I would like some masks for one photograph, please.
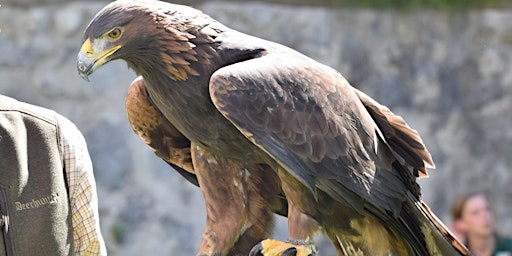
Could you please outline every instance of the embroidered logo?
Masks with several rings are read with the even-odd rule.
[[[42,198],[36,199],[32,199],[31,201],[27,202],[15,202],[16,210],[19,211],[30,209],[38,208],[42,206],[56,203],[58,200],[58,193],[54,193],[50,195]]]

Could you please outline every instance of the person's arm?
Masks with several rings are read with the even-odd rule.
[[[98,202],[92,164],[84,137],[74,124],[64,117],[59,116],[59,123],[61,138],[61,147],[63,154],[64,168],[66,173],[72,217],[72,223],[75,255],[106,255],[106,248],[100,230],[98,208]]]

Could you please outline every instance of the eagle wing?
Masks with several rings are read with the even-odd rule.
[[[143,78],[140,77],[133,81],[128,91],[126,99],[126,110],[130,124],[135,133],[146,143],[157,156],[166,162],[191,183],[199,187],[198,182],[192,163],[190,150],[191,142],[176,129],[153,104],[146,89]]]
[[[338,201],[349,205],[363,214],[365,203],[369,202],[381,209],[395,212],[399,211],[408,189],[406,185],[415,181],[404,182],[402,177],[407,176],[392,168],[382,171],[376,172],[376,165],[390,167],[395,158],[384,151],[380,155],[379,148],[378,127],[354,88],[337,72],[304,56],[289,51],[276,54],[269,53],[261,57],[227,66],[214,73],[210,81],[210,94],[215,105],[224,116],[228,119],[251,141],[268,154],[279,164],[300,181],[316,195],[318,189],[322,190]]]
[[[421,200],[421,192],[415,178],[427,175],[426,168],[435,165],[417,132],[409,127],[405,121],[387,108],[351,86],[338,72],[292,51],[280,52],[274,55],[271,51],[260,57],[226,66],[213,74],[210,80],[210,93],[213,103],[222,114],[235,125],[244,136],[269,155],[278,164],[316,195],[318,188],[338,202],[349,206],[363,216],[369,213],[391,226],[403,235],[407,234],[419,254],[433,251],[467,254],[467,250],[450,233]]]

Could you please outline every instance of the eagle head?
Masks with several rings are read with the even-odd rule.
[[[157,1],[143,0],[119,0],[111,3],[98,12],[88,25],[84,33],[83,43],[77,58],[77,69],[80,76],[87,81],[89,76],[100,67],[112,60],[121,59],[125,60],[134,71],[142,76],[153,74],[154,70],[159,68],[166,71],[173,80],[185,80],[189,74],[198,75],[190,66],[192,61],[197,61],[194,50],[195,45],[190,41],[196,37],[188,32],[198,25],[189,23],[190,17],[195,17],[202,14],[200,11],[184,6]]]

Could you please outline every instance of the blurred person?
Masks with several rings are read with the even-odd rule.
[[[84,138],[74,124],[64,117],[50,110],[18,101],[0,94],[0,256],[23,255],[106,255],[106,250],[99,226],[96,186],[93,174],[91,161]]]
[[[452,207],[453,229],[454,233],[458,234],[457,238],[461,238],[472,253],[476,256],[503,256],[507,255],[512,256],[512,239],[498,235],[495,229],[493,213],[485,196],[479,193],[471,193],[460,196],[454,200]]]

